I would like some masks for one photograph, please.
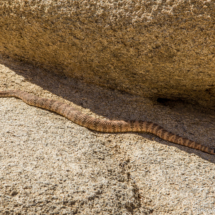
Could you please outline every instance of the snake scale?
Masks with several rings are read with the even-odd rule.
[[[41,108],[54,112],[67,118],[73,122],[79,125],[95,131],[102,132],[114,133],[121,132],[144,132],[151,133],[159,137],[164,140],[178,144],[205,152],[211,154],[215,155],[215,149],[204,146],[200,144],[167,131],[160,126],[154,123],[145,121],[138,120],[134,121],[122,121],[102,119],[98,119],[90,116],[79,111],[72,107],[67,104],[57,101],[49,99],[43,98],[38,97],[32,94],[27,93],[23,91],[17,90],[9,90],[7,91],[0,91],[0,97],[14,97],[18,98],[22,100],[29,105],[35,106]]]

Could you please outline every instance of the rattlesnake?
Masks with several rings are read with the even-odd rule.
[[[18,98],[22,100],[26,103],[30,105],[49,110],[65,117],[79,125],[95,131],[102,132],[114,133],[121,132],[144,132],[151,133],[159,137],[164,140],[185,146],[205,152],[211,154],[215,154],[215,149],[204,146],[200,144],[167,131],[160,126],[154,123],[139,120],[133,121],[122,121],[102,119],[97,119],[81,112],[72,107],[67,104],[57,101],[49,99],[43,98],[38,97],[32,94],[27,93],[23,91],[17,90],[9,90],[7,91],[0,91],[0,97],[14,97]]]

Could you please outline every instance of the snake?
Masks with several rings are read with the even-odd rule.
[[[112,133],[140,132],[150,133],[157,136],[162,139],[170,142],[191,148],[205,152],[211,154],[215,155],[215,148],[211,148],[203,145],[196,142],[172,133],[166,130],[162,127],[155,123],[146,121],[138,120],[130,120],[126,121],[122,120],[113,120],[97,118],[91,116],[87,114],[83,113],[75,108],[65,103],[50,99],[45,98],[41,98],[30,93],[24,91],[18,90],[8,90],[4,91],[0,91],[0,97],[14,97],[20,99],[27,104],[33,106],[48,110],[54,112],[67,118],[76,124],[97,132]]]

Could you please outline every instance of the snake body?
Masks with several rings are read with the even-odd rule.
[[[121,132],[119,133],[126,132],[144,132],[151,133],[159,137],[164,140],[202,151],[211,154],[215,154],[215,149],[207,147],[195,142],[185,138],[181,137],[166,130],[160,126],[152,122],[143,121],[139,120],[131,121],[123,121],[103,119],[98,119],[90,116],[79,111],[72,107],[67,104],[54,100],[43,98],[38,97],[34,95],[23,91],[17,90],[10,90],[6,91],[0,91],[0,97],[14,97],[18,98],[22,100],[29,105],[35,106],[41,108],[54,112],[67,118],[73,122],[79,125],[95,131],[102,132],[114,133]]]

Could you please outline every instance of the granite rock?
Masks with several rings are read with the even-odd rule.
[[[190,1],[182,0],[157,1],[143,0],[124,1],[104,0],[99,1],[93,0],[77,0],[71,1],[67,0],[31,1],[16,0],[10,1],[0,0],[0,53],[41,67],[51,72],[55,72],[102,86],[146,97],[173,99],[183,99],[189,102],[197,103],[214,109],[215,95],[215,89],[214,85],[215,77],[215,38],[214,34],[215,10],[215,2],[210,0],[194,0]]]

